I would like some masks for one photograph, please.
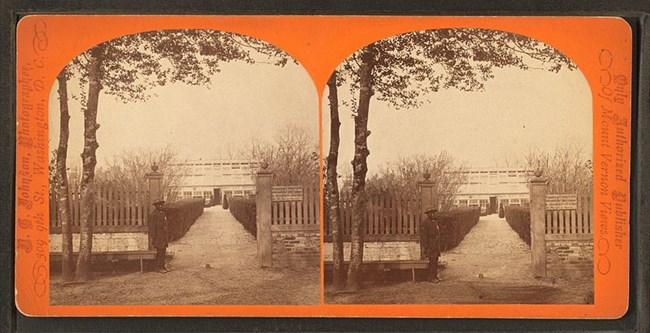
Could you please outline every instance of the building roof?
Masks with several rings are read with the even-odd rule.
[[[526,183],[511,183],[509,184],[465,184],[461,185],[459,190],[459,194],[465,195],[476,194],[526,194],[530,192]]]
[[[527,183],[529,178],[533,172],[524,168],[514,167],[507,168],[485,167],[476,167],[460,172],[467,176],[466,183],[460,185],[459,194],[464,195],[470,195],[487,194],[491,195],[504,194],[527,194],[529,191]]]

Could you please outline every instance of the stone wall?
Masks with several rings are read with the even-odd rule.
[[[546,252],[547,276],[552,277],[571,279],[593,278],[593,240],[587,239],[582,240],[546,240]]]
[[[320,230],[319,225],[291,225],[289,226],[272,226],[273,251],[273,266],[298,269],[307,267],[311,267],[315,268],[320,267]]]
[[[94,233],[93,236],[92,246],[93,252],[132,251],[144,251],[148,250],[148,234],[143,232],[138,233]],[[50,252],[62,252],[62,234],[49,234]],[[79,234],[76,232],[73,236],[73,252],[78,252],[79,246]]]
[[[420,260],[420,244],[416,241],[385,241],[383,242],[364,242],[364,261],[399,260]],[[333,260],[332,253],[332,243],[324,243],[324,260],[329,261]],[[344,242],[344,260],[348,262],[350,253],[350,242]]]

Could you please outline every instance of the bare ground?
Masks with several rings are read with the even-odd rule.
[[[481,217],[479,222],[465,237],[457,247],[442,254],[440,261],[446,265],[439,274],[443,281],[437,284],[426,282],[391,282],[370,282],[365,284],[363,290],[353,293],[335,293],[330,286],[326,286],[325,303],[380,304],[458,304],[503,303],[516,304],[581,304],[593,302],[593,278],[587,277],[581,280],[537,279],[532,276],[530,248],[523,242],[504,220],[495,215]]]
[[[318,304],[320,299],[319,292],[319,271],[317,267],[298,270],[273,268],[261,269],[258,264],[256,241],[230,214],[219,206],[207,208],[183,238],[170,244],[167,251],[173,254],[173,259],[168,259],[167,266],[171,271],[165,274],[151,272],[139,273],[139,265],[120,265],[117,273],[107,271],[95,274],[94,279],[84,284],[62,284],[59,276],[52,276],[50,287],[50,304],[55,305],[64,305],[183,304]]]

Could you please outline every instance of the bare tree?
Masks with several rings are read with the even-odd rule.
[[[592,192],[593,178],[593,163],[590,156],[586,154],[583,148],[575,144],[563,144],[555,147],[554,151],[541,151],[538,149],[531,149],[524,159],[526,168],[530,170],[534,170],[541,169],[545,178],[549,180],[549,193],[555,194],[570,193],[575,193],[581,196],[590,196]]]
[[[60,110],[60,128],[59,143],[56,152],[56,182],[57,186],[56,196],[60,209],[61,232],[62,238],[62,278],[65,282],[72,280],[74,273],[72,246],[72,233],[70,203],[70,199],[67,172],[67,152],[69,133],[69,117],[68,94],[67,90],[68,72],[65,67],[57,76],[58,88],[58,94]]]
[[[273,183],[276,185],[301,185],[311,188],[317,188],[319,185],[319,164],[318,143],[313,132],[305,128],[292,124],[287,124],[276,132],[271,142],[258,139],[252,139],[250,145],[248,156],[250,160],[260,163],[268,163],[270,169],[274,171]]]
[[[125,190],[132,190],[141,191],[147,188],[146,179],[146,173],[150,171],[150,167],[155,164],[159,169],[157,170],[164,175],[162,183],[162,190],[166,200],[172,202],[176,200],[183,177],[182,170],[179,164],[178,155],[170,146],[162,148],[154,149],[128,149],[115,156],[109,161],[106,162],[107,166],[97,170],[97,183]]]
[[[395,191],[406,194],[410,194],[417,193],[418,189],[417,185],[418,181],[422,180],[423,174],[429,173],[432,179],[436,179],[436,187],[437,199],[443,210],[450,210],[453,204],[454,197],[459,191],[461,185],[467,181],[466,173],[461,172],[467,169],[463,166],[457,164],[452,156],[445,151],[443,151],[436,155],[416,155],[404,157],[381,166],[379,172],[368,179],[367,184],[367,189],[368,193],[379,193],[385,191]]]
[[[334,71],[327,83],[329,91],[330,122],[330,146],[327,158],[325,162],[325,173],[324,192],[326,196],[325,206],[332,236],[333,250],[333,284],[335,289],[340,291],[344,286],[344,271],[343,266],[344,262],[343,243],[342,233],[343,229],[341,217],[339,196],[338,177],[337,169],[338,163],[338,153],[340,141],[340,136],[339,131],[340,127],[338,97],[338,72]]]

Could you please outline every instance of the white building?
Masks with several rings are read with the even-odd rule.
[[[179,198],[204,198],[211,201],[215,194],[219,196],[215,201],[219,204],[224,196],[235,197],[242,197],[250,195],[255,192],[255,184],[253,176],[258,167],[258,163],[247,160],[218,160],[201,159],[197,160],[190,160],[174,165],[181,168],[181,173],[183,177],[179,191]]]
[[[481,206],[483,211],[489,206],[491,212],[496,212],[501,203],[505,206],[512,205],[516,205],[529,206],[529,189],[527,184],[528,180],[533,175],[533,171],[528,170],[521,168],[473,168],[462,172],[467,175],[467,182],[462,185],[459,190],[459,194],[455,197],[454,206]]]

